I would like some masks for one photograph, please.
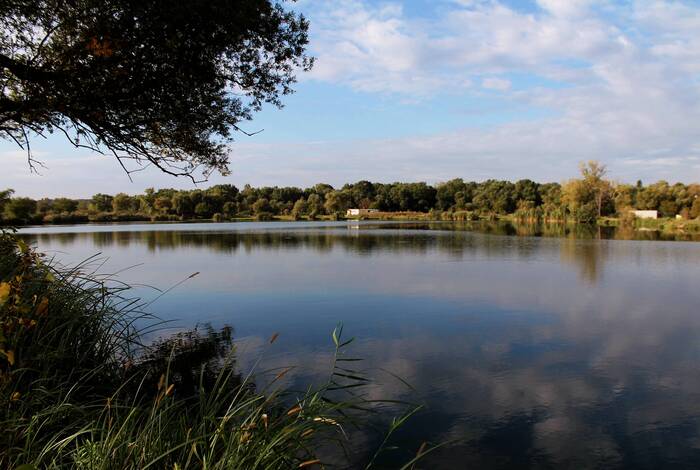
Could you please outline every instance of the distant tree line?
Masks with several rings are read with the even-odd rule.
[[[147,189],[143,194],[131,195],[120,193],[115,195],[97,194],[90,199],[48,198],[36,200],[25,197],[13,197],[13,190],[0,191],[0,219],[4,224],[63,223],[95,221],[230,219],[252,217],[263,220],[283,215],[295,219],[313,219],[323,217],[341,218],[348,208],[372,208],[387,212],[432,212],[436,218],[461,219],[507,215],[529,220],[571,220],[579,222],[592,222],[603,216],[625,217],[631,209],[656,209],[663,218],[680,216],[689,220],[700,217],[700,184],[672,184],[662,181],[645,186],[639,181],[634,185],[616,183],[605,178],[605,166],[593,161],[581,165],[581,177],[562,183],[539,183],[526,179],[514,182],[498,180],[472,182],[459,178],[434,185],[423,183],[376,183],[361,181],[337,189],[327,184],[318,184],[310,188],[286,187],[252,187],[248,185],[241,189],[229,184],[216,185],[206,189],[183,190],[167,189]]]

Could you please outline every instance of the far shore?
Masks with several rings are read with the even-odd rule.
[[[502,221],[520,225],[547,224],[570,225],[595,225],[603,227],[626,227],[641,231],[657,231],[667,233],[700,233],[700,220],[696,219],[691,220],[671,218],[645,219],[625,219],[617,217],[599,217],[595,224],[582,223],[571,220],[549,219],[548,220],[521,218],[511,214],[506,215],[490,214],[486,215],[463,211],[449,212],[377,212],[358,216],[320,215],[314,218],[301,216],[265,214],[226,218],[204,218],[154,217],[143,214],[102,214],[96,219],[88,214],[58,218],[51,222],[36,221],[22,226],[42,226],[96,224],[109,224],[135,222],[162,223],[207,223],[273,221],[293,222],[298,221],[336,221],[371,220],[382,221],[459,222]]]

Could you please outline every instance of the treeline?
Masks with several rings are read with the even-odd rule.
[[[115,194],[96,194],[91,199],[47,198],[36,200],[24,197],[13,197],[12,190],[0,191],[0,215],[3,224],[66,223],[95,221],[231,219],[252,217],[263,220],[283,215],[295,219],[313,219],[323,217],[342,218],[348,208],[371,208],[386,212],[411,212],[432,213],[437,219],[463,219],[509,215],[528,220],[570,220],[580,222],[591,222],[602,216],[626,216],[632,208],[658,210],[661,217],[700,218],[700,184],[670,184],[664,181],[644,186],[641,181],[634,185],[616,183],[605,178],[605,167],[597,162],[589,162],[581,165],[581,177],[562,183],[539,183],[526,179],[515,182],[496,180],[472,182],[459,178],[435,185],[423,183],[376,183],[362,181],[336,189],[327,184],[318,184],[310,188],[284,187],[252,187],[248,184],[242,189],[226,184],[196,190],[148,189],[141,195]]]

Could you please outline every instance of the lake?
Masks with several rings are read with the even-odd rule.
[[[234,326],[242,368],[251,366],[274,333],[281,335],[265,354],[264,367],[299,366],[285,377],[289,386],[302,386],[326,373],[332,352],[331,331],[341,321],[346,335],[357,337],[350,350],[379,381],[370,390],[373,397],[403,400],[426,405],[396,437],[414,452],[423,441],[452,442],[426,459],[420,468],[698,468],[700,459],[700,243],[660,240],[659,234],[627,234],[609,229],[531,229],[489,224],[338,222],[267,223],[100,225],[24,228],[21,235],[64,263],[74,264],[99,253],[89,264],[104,274],[122,271],[119,278],[137,286],[134,291],[148,300],[159,296],[150,286],[166,289],[199,272],[158,299],[148,308],[178,329],[205,323]]]

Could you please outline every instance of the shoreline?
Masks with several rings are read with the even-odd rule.
[[[641,232],[656,231],[669,234],[700,234],[700,220],[675,219],[669,218],[647,219],[625,219],[617,217],[601,217],[594,223],[583,223],[570,220],[522,218],[511,214],[493,215],[479,215],[475,213],[457,212],[443,212],[439,213],[423,212],[380,212],[356,217],[342,217],[334,215],[325,215],[314,217],[296,217],[289,215],[281,215],[247,216],[227,218],[201,218],[183,219],[172,217],[156,217],[127,214],[117,214],[113,217],[100,217],[91,219],[88,215],[56,219],[51,222],[38,222],[21,225],[0,225],[0,229],[15,228],[46,227],[68,225],[107,225],[131,223],[168,224],[177,224],[249,222],[298,222],[321,221],[373,221],[436,222],[507,222],[517,226],[550,225],[567,226],[625,228]]]

